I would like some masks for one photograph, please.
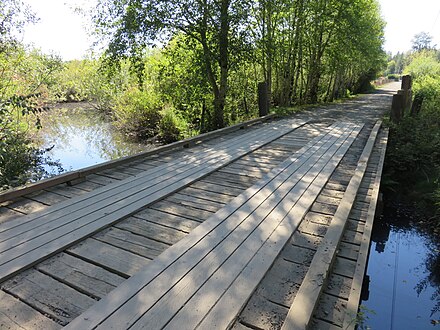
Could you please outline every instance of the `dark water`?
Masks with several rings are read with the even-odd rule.
[[[439,244],[434,239],[432,234],[415,226],[416,217],[411,209],[396,203],[386,203],[382,216],[375,221],[373,233],[367,273],[370,279],[368,300],[362,301],[363,311],[368,319],[364,323],[362,328],[367,329],[427,329],[440,328],[437,324],[440,317],[439,309],[440,301],[440,275]]]
[[[124,156],[131,155],[153,147],[127,141],[125,137],[116,131],[112,126],[110,120],[87,104],[75,103],[61,105],[44,113],[42,117],[42,123],[43,127],[38,133],[38,138],[40,142],[40,146],[45,148],[53,146],[53,149],[47,153],[54,160],[58,160],[63,168],[68,171],[86,167]]]

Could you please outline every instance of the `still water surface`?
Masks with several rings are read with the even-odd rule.
[[[380,219],[376,219],[373,231],[370,255],[367,272],[370,279],[368,300],[362,301],[368,320],[364,323],[374,330],[391,329],[414,330],[440,328],[440,325],[436,325],[440,316],[439,312],[440,296],[440,281],[438,245],[429,234],[417,229],[414,223],[414,216],[409,212],[403,212],[401,205],[386,205],[384,214]]]
[[[75,170],[124,156],[131,155],[153,147],[127,141],[122,134],[118,133],[112,126],[109,119],[102,114],[96,111],[89,105],[82,103],[70,103],[60,105],[55,108],[50,110],[43,114],[42,121],[43,128],[38,132],[38,136],[41,147],[54,147],[48,154],[51,158],[60,162],[65,171]]]

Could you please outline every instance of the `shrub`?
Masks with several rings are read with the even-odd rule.
[[[400,75],[396,74],[388,74],[387,77],[388,79],[398,81],[400,80]]]
[[[25,123],[24,118],[39,112],[39,108],[37,108],[31,97],[15,96],[5,100],[0,100],[0,190],[5,189],[41,179],[52,175],[47,171],[51,167],[56,167],[55,173],[63,172],[59,163],[54,162],[44,155],[47,150],[41,150],[34,146],[27,133],[29,128]],[[34,124],[36,128],[41,127],[37,116]]]
[[[118,96],[114,110],[115,124],[116,127],[121,130],[128,136],[137,140],[144,140],[156,136],[159,131],[159,123],[162,117],[160,111],[162,106],[159,98],[157,94],[150,90],[146,90],[142,91],[136,88],[131,88]]]
[[[169,108],[164,110],[162,114],[162,118],[159,124],[159,136],[160,140],[166,143],[174,142],[180,140],[185,137],[185,132],[187,131],[188,125],[185,120],[176,114],[174,108]]]

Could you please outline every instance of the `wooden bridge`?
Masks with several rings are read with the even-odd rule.
[[[270,116],[173,144],[148,152],[63,175],[0,195],[0,328],[17,329],[206,329],[353,329],[355,325],[387,141],[387,130],[381,126],[380,118],[391,106],[391,93],[397,86],[341,104],[311,109],[290,118],[278,119]]]

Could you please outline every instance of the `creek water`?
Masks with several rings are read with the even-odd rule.
[[[375,220],[367,271],[370,280],[368,297],[363,297],[361,312],[366,317],[360,328],[377,330],[388,329],[394,330],[401,329],[407,330],[412,329],[416,330],[425,329],[440,328],[439,322],[440,316],[440,269],[439,245],[430,233],[422,230],[416,225],[417,217],[412,210],[399,203],[386,202],[382,216]],[[364,283],[364,293],[366,292]]]
[[[46,148],[54,147],[46,154],[53,160],[59,162],[65,171],[75,170],[125,156],[131,155],[151,148],[153,146],[130,142],[121,134],[114,129],[109,118],[97,111],[91,106],[85,103],[67,103],[58,105],[44,113],[41,117],[43,128],[38,131],[37,138],[41,147]]]

